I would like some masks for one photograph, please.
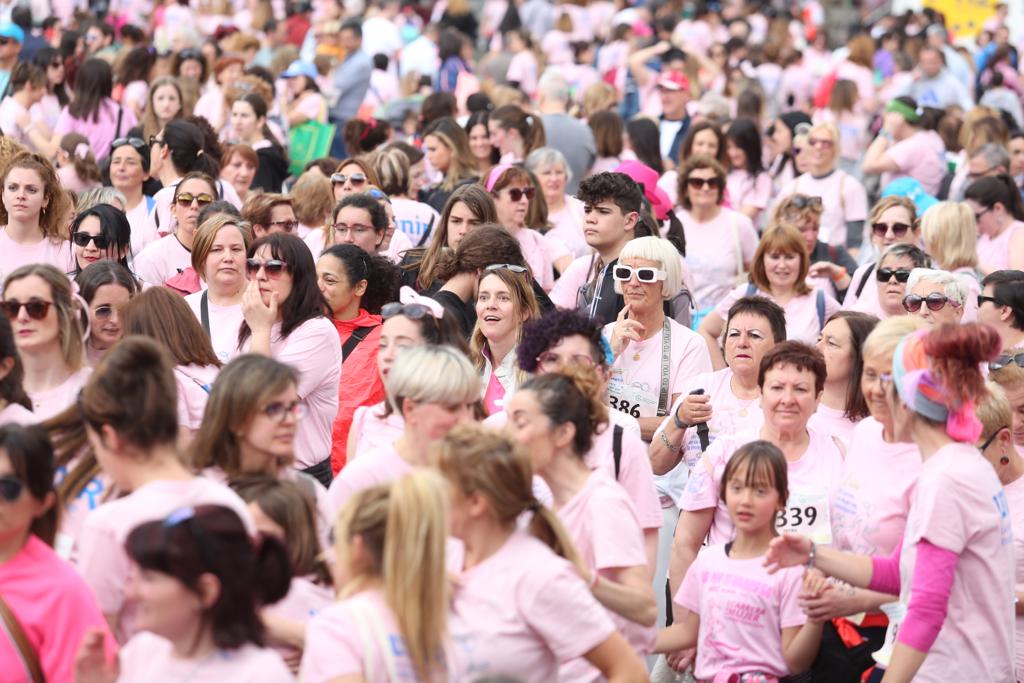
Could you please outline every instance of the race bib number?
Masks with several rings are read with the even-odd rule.
[[[794,533],[808,536],[816,543],[829,545],[832,541],[830,517],[829,498],[827,491],[823,490],[791,490],[789,496],[786,507],[776,515],[776,526],[779,533]]]
[[[889,621],[883,646],[872,655],[876,662],[883,668],[888,667],[896,642],[900,626],[907,613],[907,606],[901,602],[897,601],[883,604],[879,607],[887,617]]]
[[[611,408],[631,415],[636,418],[647,417],[656,417],[658,410],[658,399],[657,388],[644,384],[637,384],[627,385],[622,379],[621,374],[614,373],[609,383],[609,403]]]

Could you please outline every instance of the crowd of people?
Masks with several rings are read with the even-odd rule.
[[[932,9],[891,16],[866,2],[855,19],[830,17],[819,3],[539,0],[269,0],[82,3],[38,1],[0,5],[0,678],[6,683],[272,683],[526,682],[873,683],[1024,682],[1024,86],[1021,27],[1003,3],[964,30]]]

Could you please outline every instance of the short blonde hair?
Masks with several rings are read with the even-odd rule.
[[[619,254],[618,263],[622,263],[627,259],[642,259],[656,262],[665,273],[666,277],[662,284],[662,298],[666,300],[675,296],[680,290],[682,286],[682,273],[680,263],[680,255],[672,243],[659,237],[648,236],[634,239],[628,242]],[[614,287],[616,293],[621,294],[622,290],[620,282],[616,281]]]
[[[441,403],[450,404],[473,401],[479,398],[481,391],[479,375],[467,357],[456,349],[447,346],[425,345],[405,350],[399,354],[388,374],[385,384],[388,400],[393,410],[401,416],[403,403],[406,398],[419,403]]]
[[[834,122],[822,122],[813,125],[808,131],[808,139],[816,133],[824,133],[828,135],[832,142],[832,164],[833,168],[837,165],[840,157],[840,133],[838,128]]]
[[[915,331],[926,328],[927,324],[921,317],[901,315],[888,318],[879,322],[865,340],[862,346],[862,353],[864,357],[879,355],[892,356],[901,340]]]
[[[986,441],[1000,429],[1012,428],[1013,420],[1012,407],[1002,387],[995,381],[986,381],[987,396],[975,406],[975,414],[982,424],[983,428],[979,441]]]
[[[198,276],[205,281],[204,272],[205,264],[217,235],[222,228],[230,226],[236,228],[241,235],[246,251],[252,239],[250,223],[228,213],[217,213],[208,217],[199,227],[195,235],[191,252],[191,260],[192,266]]]
[[[920,220],[921,232],[926,251],[933,259],[935,263],[949,270],[960,268],[976,268],[978,264],[977,250],[977,229],[974,214],[965,203],[948,201],[943,201],[932,206],[923,214]]]
[[[948,271],[923,268],[913,268],[906,284],[906,290],[909,294],[915,286],[923,281],[943,286],[943,291],[945,295],[962,306],[966,301],[969,292],[968,287],[961,277]]]

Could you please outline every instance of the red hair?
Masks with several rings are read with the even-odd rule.
[[[945,405],[954,406],[980,402],[987,394],[985,379],[979,364],[992,360],[999,355],[1002,346],[1000,336],[994,328],[979,323],[970,323],[961,325],[947,324],[938,327],[926,335],[923,341],[924,350],[931,361],[932,369],[948,395]]]

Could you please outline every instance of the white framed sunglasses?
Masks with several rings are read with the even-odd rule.
[[[635,275],[638,282],[648,284],[655,283],[666,279],[667,273],[663,270],[652,267],[634,267],[623,265],[616,265],[613,270],[613,279],[620,282],[629,282]]]

